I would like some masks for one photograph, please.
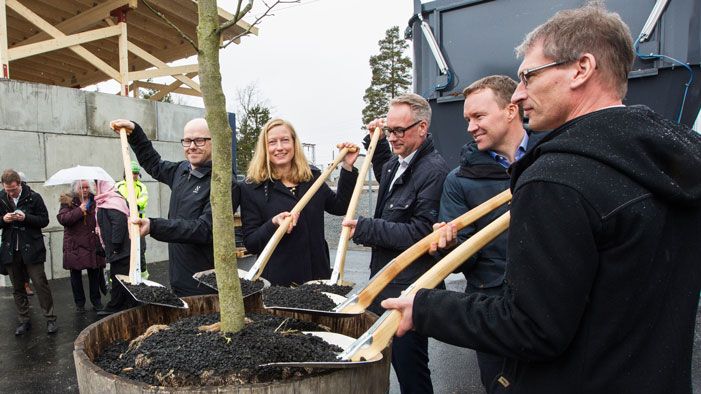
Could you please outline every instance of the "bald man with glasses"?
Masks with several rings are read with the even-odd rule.
[[[208,294],[214,291],[198,284],[192,277],[194,273],[214,268],[212,229],[212,218],[210,200],[210,187],[212,164],[212,149],[211,134],[205,119],[197,118],[190,121],[185,125],[181,141],[185,160],[177,162],[163,160],[139,125],[132,121],[121,119],[112,121],[110,125],[117,134],[122,127],[127,130],[129,143],[143,169],[155,179],[167,185],[171,190],[168,218],[138,218],[142,237],[149,233],[153,239],[168,242],[170,283],[175,295],[182,296]],[[237,189],[232,185],[234,209],[238,206]]]
[[[447,164],[434,148],[429,132],[431,109],[427,101],[417,94],[406,94],[393,99],[390,103],[387,118],[374,120],[367,127],[371,134],[377,127],[381,127],[387,140],[381,139],[372,160],[374,173],[380,185],[374,217],[360,217],[356,220],[344,220],[343,224],[354,228],[352,235],[354,243],[372,247],[371,276],[376,274],[395,257],[431,232],[433,223],[437,221],[443,183],[449,170]],[[428,337],[417,333],[411,333],[392,342],[392,364],[396,372],[402,393],[429,393],[433,392],[428,364]],[[385,298],[398,296],[403,290],[429,269],[435,260],[426,254],[397,276],[383,291],[369,309],[380,315],[385,311],[379,304]],[[367,148],[369,138],[365,138]]]

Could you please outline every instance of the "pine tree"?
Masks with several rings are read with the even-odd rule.
[[[408,45],[401,36],[398,25],[386,30],[385,38],[379,41],[379,54],[370,57],[369,63],[372,71],[372,77],[370,85],[365,91],[364,100],[366,105],[362,112],[362,121],[364,125],[386,113],[388,104],[391,99],[407,92],[411,85],[411,73],[412,61],[404,53]]]
[[[241,118],[237,132],[237,150],[236,148],[237,172],[240,175],[245,175],[253,155],[258,137],[263,127],[270,119],[270,108],[259,103],[247,109]]]

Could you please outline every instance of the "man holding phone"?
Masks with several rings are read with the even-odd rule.
[[[47,209],[41,196],[30,188],[26,183],[22,182],[19,174],[10,168],[2,172],[1,180],[3,188],[0,192],[0,228],[2,228],[2,239],[0,247],[0,264],[3,270],[9,274],[13,287],[13,295],[18,314],[19,323],[15,331],[15,335],[24,335],[30,328],[29,302],[25,288],[25,278],[29,277],[34,284],[40,305],[47,320],[47,333],[52,334],[57,332],[56,317],[53,308],[53,300],[44,269],[44,263],[46,259],[46,250],[41,229],[47,226],[49,222]]]

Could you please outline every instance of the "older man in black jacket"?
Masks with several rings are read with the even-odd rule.
[[[15,335],[24,335],[31,327],[30,321],[29,304],[24,284],[26,276],[30,278],[34,284],[40,305],[47,320],[47,333],[52,334],[57,332],[56,319],[54,312],[52,295],[44,269],[44,263],[46,259],[46,250],[41,229],[49,224],[48,212],[41,196],[32,190],[26,183],[22,182],[19,174],[10,168],[2,172],[1,181],[4,189],[0,193],[0,210],[2,234],[2,243],[0,247],[0,265],[9,274],[13,287],[13,296],[18,313],[19,323],[15,331]]]
[[[417,94],[405,94],[390,101],[384,133],[396,156],[393,157],[385,140],[380,140],[372,160],[375,177],[380,183],[377,206],[373,218],[360,217],[356,220],[344,220],[343,225],[354,227],[353,242],[372,247],[371,275],[375,275],[389,262],[403,251],[430,233],[438,217],[439,204],[444,180],[449,170],[447,164],[434,148],[429,132],[431,110],[427,101]],[[396,372],[402,393],[428,393],[433,391],[428,366],[428,337],[417,333],[412,334],[394,341],[392,347],[392,363]],[[401,273],[387,286],[369,309],[381,315],[383,310],[378,303],[388,297],[395,297],[428,269],[435,261],[430,255],[424,255]],[[378,119],[367,125],[370,132],[385,123],[385,119]]]
[[[172,162],[163,160],[138,124],[124,119],[111,121],[111,127],[118,133],[123,126],[128,132],[128,140],[142,168],[155,179],[169,186],[171,190],[168,218],[139,218],[142,235],[150,234],[152,238],[169,243],[169,275],[173,292],[179,296],[187,296],[214,293],[206,286],[201,286],[191,277],[194,273],[214,268],[211,206],[210,201],[211,159],[212,152],[211,135],[205,119],[198,118],[190,121],[185,125],[183,137],[181,141],[186,160],[178,162]]]
[[[594,3],[578,9],[562,11],[529,34],[518,50],[525,56],[519,69],[520,83],[511,101],[522,105],[534,130],[554,129],[513,167],[511,187],[513,191],[505,295],[491,297],[421,289],[415,296],[384,301],[384,306],[400,309],[403,314],[399,335],[413,326],[419,332],[448,342],[508,357],[499,380],[502,390],[514,393],[691,393],[691,360],[695,320],[701,285],[700,244],[701,216],[701,136],[658,115],[644,107],[625,107],[622,103],[634,55],[631,34],[619,16]]]

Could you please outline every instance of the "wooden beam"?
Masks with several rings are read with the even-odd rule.
[[[201,97],[201,93],[193,89],[189,88],[178,87],[171,89],[171,86],[175,83],[168,85],[150,82],[138,81],[134,81],[131,86],[131,90],[135,90],[138,88],[143,88],[155,90],[159,91],[148,99],[155,100],[159,100],[163,97],[169,93],[175,93],[188,95],[193,96]],[[155,98],[157,93],[158,95],[165,90],[169,90],[161,97]],[[182,85],[182,82],[178,81],[176,82]]]
[[[65,34],[70,34],[100,21],[105,18],[109,17],[111,11],[126,5],[133,9],[137,6],[137,0],[111,0],[95,6],[75,16],[55,25],[56,28]],[[47,33],[41,32],[24,40],[15,46],[25,45],[38,42],[51,37]]]
[[[129,73],[128,50],[128,45],[127,26],[126,22],[121,22],[117,25],[121,33],[119,36],[119,66],[121,78],[120,83],[121,87],[120,92],[122,96],[128,96],[129,90]]]
[[[129,50],[137,56],[141,58],[151,64],[157,67],[167,67],[167,64],[139,47],[130,41],[128,44]],[[188,77],[183,75],[173,75],[174,78],[181,81],[192,88],[201,93],[200,85]],[[132,77],[132,79],[138,79],[133,77]]]
[[[9,49],[9,60],[12,61],[72,46],[92,41],[100,40],[106,38],[118,35],[122,32],[118,26],[93,30],[62,37],[16,47]]]
[[[53,37],[58,38],[67,36],[54,27],[22,4],[17,0],[5,0],[8,6],[39,28],[43,30]],[[68,48],[85,59],[111,78],[118,81],[122,78],[118,71],[80,45],[75,45]]]
[[[132,72],[130,73],[130,77],[134,80],[139,80],[158,77],[166,76],[170,76],[192,72],[198,71],[198,64],[191,64],[189,65],[176,66],[168,67],[160,67],[153,69],[144,70]]]
[[[169,92],[174,92],[179,88],[182,83],[182,81],[176,79],[176,80],[165,88],[160,90],[152,96],[152,100],[159,100],[166,96]],[[198,73],[189,73],[186,77],[190,78],[194,77]],[[201,97],[201,91],[195,91],[199,94],[196,95]],[[190,94],[193,95],[195,94]]]
[[[7,36],[8,38],[6,7],[5,0],[0,0],[0,78],[5,79],[9,79],[9,62],[8,45]]]

